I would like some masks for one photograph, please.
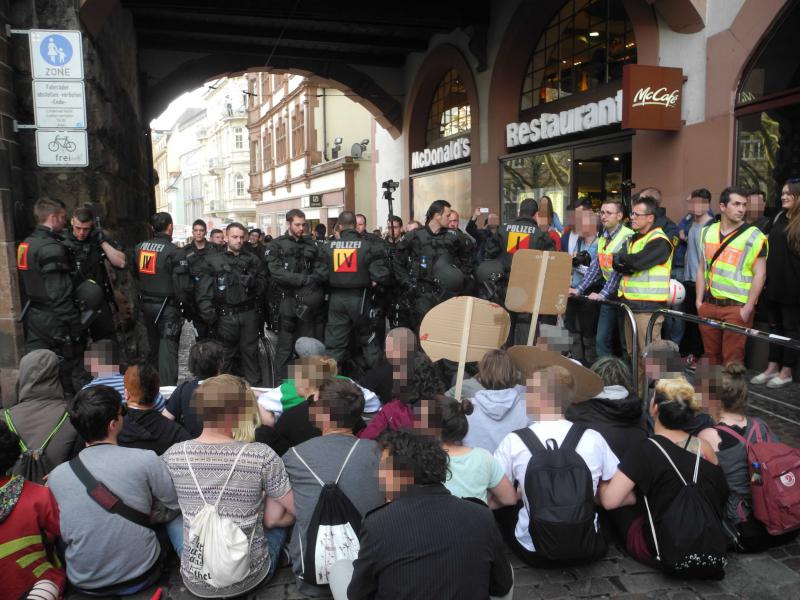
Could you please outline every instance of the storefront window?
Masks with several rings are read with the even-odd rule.
[[[522,111],[549,102],[588,90],[616,79],[621,79],[623,65],[636,63],[636,44],[632,26],[623,5],[623,0],[568,0],[553,18],[542,35],[531,58],[523,85],[520,107]]]
[[[471,127],[471,120],[470,107],[465,86],[460,76],[456,70],[452,69],[445,74],[434,93],[428,118],[426,138],[427,146],[432,147],[437,145],[437,143],[452,137],[470,133]]]
[[[438,172],[433,174],[416,176],[412,178],[413,218],[423,223],[427,210],[432,202],[439,199],[447,200],[460,216],[467,220],[471,214],[471,170],[462,168]]]
[[[800,4],[794,2],[761,48],[745,73],[737,96],[738,104],[735,113],[737,118],[736,183],[749,190],[764,191],[769,215],[778,210],[781,189],[785,181],[800,174],[800,56],[797,52],[794,38],[800,23]]]
[[[563,220],[566,208],[570,201],[571,165],[571,150],[540,153],[501,161],[503,177],[502,219],[505,223],[517,217],[519,203],[524,199],[532,197],[538,199],[545,195],[551,198],[553,205],[553,212]]]

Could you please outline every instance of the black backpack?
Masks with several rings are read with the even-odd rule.
[[[680,492],[673,498],[664,514],[654,521],[646,495],[644,499],[656,553],[656,557],[666,574],[683,579],[723,579],[725,574],[727,539],[723,529],[721,518],[716,514],[707,498],[697,485],[702,445],[698,444],[693,476],[691,481],[687,482],[661,444],[653,438],[648,438],[666,458],[684,485]]]
[[[515,431],[529,449],[532,456],[526,469],[524,488],[529,508],[529,531],[537,554],[547,559],[557,561],[576,561],[591,560],[601,557],[607,549],[606,541],[595,526],[596,510],[592,475],[583,458],[576,452],[576,448],[586,428],[573,424],[560,447],[553,439],[548,439],[545,447],[529,427]]]
[[[11,431],[19,436],[20,441],[19,443],[22,453],[18,462],[12,470],[13,473],[22,476],[29,481],[43,485],[45,481],[44,477],[57,465],[52,465],[45,453],[48,444],[61,428],[68,417],[66,410],[55,426],[42,443],[39,448],[35,449],[29,447],[17,431],[12,421],[10,412],[6,409],[4,413],[6,424]]]
[[[319,586],[328,584],[331,569],[336,562],[343,559],[352,561],[357,558],[360,547],[359,539],[362,516],[350,500],[337,485],[348,462],[360,440],[356,439],[345,459],[334,482],[325,483],[319,478],[299,454],[294,446],[291,450],[295,455],[317,481],[322,488],[304,538],[299,532],[300,549],[303,571],[302,579],[307,583]]]

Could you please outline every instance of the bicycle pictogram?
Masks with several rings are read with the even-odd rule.
[[[75,143],[69,139],[66,135],[62,136],[57,136],[48,144],[48,148],[51,152],[55,152],[61,149],[71,152],[75,151],[77,147]]]

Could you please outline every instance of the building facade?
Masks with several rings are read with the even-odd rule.
[[[364,213],[371,224],[375,221],[375,176],[371,145],[376,125],[369,112],[341,91],[326,87],[316,78],[286,73],[248,72],[248,125],[250,152],[250,168],[249,189],[257,214],[257,224],[265,233],[275,236],[285,232],[285,212],[294,208],[302,208],[311,227],[321,223],[330,229],[341,211],[348,210]]]

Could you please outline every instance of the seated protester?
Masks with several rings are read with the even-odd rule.
[[[156,520],[167,521],[174,518],[178,504],[174,486],[166,466],[153,452],[118,446],[117,441],[127,409],[114,389],[103,385],[97,385],[80,391],[68,404],[70,420],[87,445],[76,458],[55,468],[49,475],[48,484],[59,506],[61,529],[69,582],[82,593],[105,596],[133,594],[152,585],[161,575],[164,555],[155,531],[150,527],[108,510],[89,494],[87,487],[95,488],[91,477],[105,487],[132,511],[145,519],[155,512],[163,515]],[[83,480],[77,475],[76,470],[85,471]]]
[[[175,443],[191,439],[190,435],[183,427],[154,409],[154,400],[158,393],[160,380],[158,371],[145,361],[134,361],[127,368],[124,376],[126,401],[128,409],[123,422],[123,426],[117,439],[120,446],[154,451],[159,456]]]
[[[710,442],[716,453],[730,491],[727,501],[726,512],[728,523],[734,527],[738,536],[736,547],[746,552],[759,552],[788,542],[797,537],[798,530],[774,536],[753,516],[749,463],[746,440],[756,441],[754,428],[758,428],[762,439],[778,442],[778,438],[762,420],[746,417],[749,402],[745,366],[733,362],[724,367],[714,366],[712,376],[708,378],[710,405],[718,423]]]
[[[58,506],[48,488],[25,480],[19,475],[7,475],[8,471],[18,460],[21,454],[20,438],[0,421],[0,548],[11,549],[0,553],[0,568],[3,597],[17,600],[56,600],[62,596],[66,583],[66,575],[64,571],[52,557],[51,551],[60,533]]]
[[[564,410],[574,401],[576,394],[574,377],[562,366],[551,366],[533,373],[526,397],[529,413],[535,422],[527,428],[507,435],[494,453],[509,480],[519,485],[523,502],[518,510],[498,512],[499,526],[506,542],[518,557],[531,566],[543,566],[596,560],[606,553],[606,543],[593,516],[595,512],[594,499],[599,481],[609,481],[616,471],[618,459],[598,432],[572,424],[564,418]],[[543,481],[562,482],[538,475],[540,468],[548,468],[550,457],[556,456],[554,443],[566,461],[576,453],[581,461],[568,471],[569,481],[578,483],[551,489],[544,486]],[[537,511],[565,505],[573,506],[581,494],[584,502],[579,522],[556,522],[544,528]],[[557,496],[559,489],[566,497]],[[543,535],[531,535],[538,530]]]
[[[443,391],[443,387],[435,366],[424,352],[416,348],[416,337],[411,330],[404,328],[394,328],[387,337],[388,358],[392,367],[392,379],[393,383],[392,400],[383,406],[364,428],[357,432],[358,437],[364,439],[376,439],[387,430],[394,431],[413,428],[415,419],[414,408],[422,397],[430,397]]]
[[[485,600],[491,597],[512,598],[513,574],[491,511],[480,504],[454,497],[443,485],[447,475],[447,455],[433,438],[405,432],[393,432],[387,435],[378,478],[390,503],[367,514],[363,522],[360,551],[354,563],[340,561],[336,563],[331,579],[331,589],[334,599],[364,600],[376,598],[392,598],[396,600],[418,600],[424,598],[440,600]]]
[[[409,328],[398,327],[389,331],[386,336],[384,350],[385,359],[370,370],[365,373],[358,383],[369,389],[374,390],[380,399],[382,405],[387,404],[398,395],[398,386],[397,377],[408,371],[403,369],[403,365],[409,363],[409,359],[417,350],[416,336]]]
[[[482,448],[492,453],[507,434],[517,429],[527,426],[530,422],[527,415],[524,397],[525,387],[520,384],[522,377],[512,360],[503,349],[494,349],[486,352],[479,362],[477,375],[463,382],[462,397],[471,400],[474,410],[468,417],[469,429],[463,442],[467,447]],[[451,388],[446,394],[451,397],[455,395],[455,389]]]
[[[646,439],[648,435],[645,427],[641,402],[631,390],[631,386],[634,382],[630,370],[625,362],[618,357],[607,356],[600,359],[592,365],[591,370],[602,378],[604,385],[603,391],[596,397],[583,402],[575,402],[568,407],[564,417],[569,421],[597,431],[602,435],[616,456],[624,457],[629,447]]]
[[[203,425],[198,419],[191,407],[191,400],[193,392],[204,380],[217,375],[221,373],[223,350],[222,345],[214,340],[202,340],[194,344],[190,350],[188,360],[188,369],[195,377],[178,385],[170,396],[162,413],[166,417],[174,420],[180,425],[185,428],[192,438],[199,436],[202,431]]]
[[[294,502],[289,480],[282,462],[272,449],[261,443],[237,440],[234,436],[247,437],[253,433],[253,424],[258,418],[254,394],[244,380],[230,375],[221,375],[205,380],[193,394],[193,409],[204,424],[203,432],[197,439],[175,444],[162,457],[174,482],[183,516],[183,534],[180,572],[183,582],[191,593],[201,597],[228,597],[248,593],[269,580],[277,569],[281,549],[285,541],[288,526],[294,522]],[[218,515],[233,522],[249,540],[249,559],[242,577],[233,582],[219,575],[215,585],[214,570],[198,536],[192,530],[193,521],[207,504],[215,504]]]
[[[673,500],[680,496],[684,487],[696,477],[696,488],[714,513],[711,521],[693,524],[699,535],[713,543],[715,536],[709,535],[709,528],[722,537],[722,552],[726,547],[721,525],[728,493],[728,487],[713,450],[707,442],[685,432],[685,428],[695,418],[699,405],[693,388],[685,379],[665,379],[657,382],[650,412],[654,420],[654,436],[630,448],[621,461],[618,472],[607,485],[601,486],[599,494],[603,507],[609,510],[635,503],[634,488],[646,498],[653,521],[660,526],[656,531],[657,541],[661,549],[673,546],[676,539],[665,525],[672,510]],[[656,560],[656,547],[646,511],[631,525],[626,537],[626,550],[634,559],[652,566],[673,567],[662,561],[661,566]],[[706,554],[699,540],[696,547],[685,548],[686,554]],[[708,563],[698,561],[695,567],[719,568],[718,560],[711,559]]]
[[[11,430],[19,436],[24,446],[21,451],[25,453],[10,472],[37,483],[44,483],[44,478],[52,469],[76,455],[85,446],[68,418],[65,399],[59,375],[59,359],[53,351],[41,349],[29,352],[19,362],[18,403],[0,414]],[[41,449],[41,455],[36,459],[32,454]]]
[[[517,501],[516,492],[497,461],[488,451],[482,448],[473,448],[463,445],[463,441],[469,429],[468,418],[473,409],[472,404],[467,398],[459,402],[447,397],[441,397],[438,406],[438,416],[441,445],[448,455],[448,467],[449,473],[444,486],[455,496],[462,498],[475,498],[491,506],[514,506]]]
[[[289,545],[290,556],[298,590],[308,596],[318,596],[327,591],[326,580],[318,581],[315,574],[326,568],[325,564],[320,565],[310,561],[315,556],[311,542],[319,533],[319,528],[309,532],[309,527],[320,526],[314,519],[324,484],[335,483],[359,513],[358,522],[351,534],[354,538],[360,531],[361,518],[369,511],[383,504],[384,498],[378,487],[377,469],[380,452],[374,441],[356,439],[352,429],[360,420],[364,404],[363,394],[357,385],[347,381],[332,379],[324,382],[309,409],[312,421],[321,429],[322,436],[311,439],[290,449],[283,458],[294,495],[297,521],[293,529]],[[357,538],[353,551],[357,553]]]
[[[104,339],[93,342],[90,347],[86,350],[84,355],[85,367],[94,378],[82,388],[84,389],[98,385],[103,385],[113,388],[124,402],[125,398],[123,370],[119,360],[119,352],[115,343],[109,339]],[[160,412],[166,405],[166,399],[159,393],[154,403],[154,408]]]

